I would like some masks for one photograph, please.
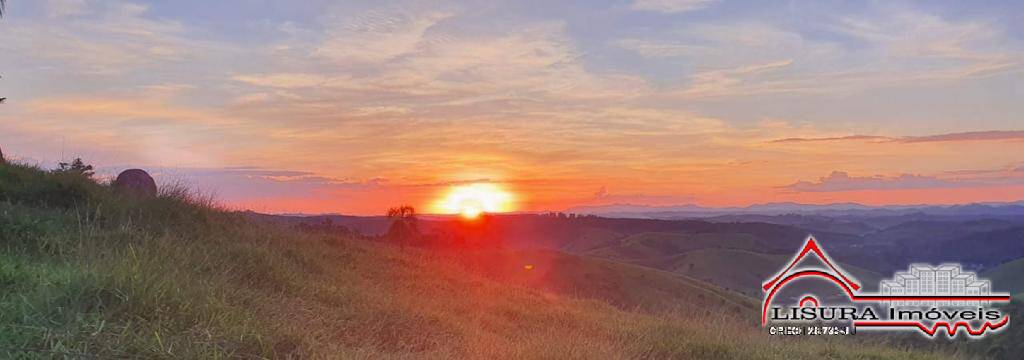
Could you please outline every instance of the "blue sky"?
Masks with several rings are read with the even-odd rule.
[[[1024,192],[1017,170],[1021,163],[1020,149],[1024,90],[1024,5],[1013,2],[908,2],[631,0],[559,2],[549,1],[368,2],[11,0],[0,28],[0,91],[11,100],[0,109],[0,147],[24,161],[48,165],[73,153],[112,171],[129,165],[165,169],[240,206],[260,206],[271,210],[372,212],[378,202],[410,200],[422,205],[449,183],[479,180],[523,187],[524,208],[543,209],[598,202],[697,202],[714,205],[739,205],[760,201],[858,201],[876,203],[927,201],[937,192],[958,192],[935,201],[1018,200]],[[942,141],[899,141],[943,134]],[[776,142],[785,138],[820,139],[810,142]],[[334,202],[304,207],[310,198]],[[988,179],[963,178],[966,170]]]

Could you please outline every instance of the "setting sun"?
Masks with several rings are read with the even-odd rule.
[[[459,214],[465,218],[472,219],[483,213],[508,212],[512,210],[512,194],[495,184],[470,184],[453,187],[444,195],[435,208],[436,211],[447,214]]]

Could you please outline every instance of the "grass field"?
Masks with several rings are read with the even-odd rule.
[[[1019,297],[1024,297],[1024,259],[1017,259],[1003,264],[983,273],[982,277],[989,279],[993,285],[993,290],[1008,292]]]
[[[590,250],[588,254],[604,258],[628,261],[648,261],[665,259],[681,253],[711,247],[717,247],[741,249],[757,249],[757,242],[751,234],[700,234],[680,233],[650,232],[632,235],[622,239],[612,245]]]
[[[666,265],[666,269],[674,272],[710,282],[758,298],[762,293],[760,287],[769,275],[774,274],[787,265],[791,261],[792,255],[773,255],[733,249],[703,249],[685,253],[674,258]],[[881,277],[876,273],[846,264],[840,264],[843,270],[854,277],[863,286],[866,291],[874,291]]]
[[[758,327],[742,299],[708,285],[633,266],[551,252],[448,252],[398,247],[256,221],[242,215],[221,210],[180,188],[164,189],[157,198],[141,199],[117,195],[108,187],[72,174],[56,174],[25,165],[0,165],[0,357],[37,358],[88,357],[111,358],[491,358],[872,359],[948,359],[952,354],[902,349],[877,341],[871,343],[835,340],[770,338]]]

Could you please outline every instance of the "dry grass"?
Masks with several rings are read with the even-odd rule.
[[[62,181],[29,166],[0,165],[0,357],[201,358],[561,358],[805,359],[913,359],[946,358],[950,355],[898,349],[889,345],[818,339],[783,339],[767,337],[742,310],[718,312],[709,306],[729,297],[720,291],[666,278],[664,274],[571,258],[560,260],[560,277],[523,278],[488,267],[500,253],[452,253],[393,247],[331,235],[305,233],[211,208],[209,200],[197,201],[181,188],[154,199],[122,198],[103,186],[73,181],[74,187],[50,184],[29,184],[24,181]],[[577,274],[599,274],[608,269],[625,274],[598,287],[587,287],[587,277],[563,276],[574,267],[590,266]],[[683,300],[672,309],[638,300],[657,295]],[[44,201],[32,201],[34,192],[56,190],[71,194],[72,200],[43,195]],[[661,286],[647,287],[636,284],[643,278]],[[725,302],[728,308],[740,308],[743,304]],[[622,294],[636,292],[644,295],[632,298]],[[565,255],[547,254],[559,260]]]

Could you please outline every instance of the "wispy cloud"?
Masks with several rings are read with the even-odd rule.
[[[110,1],[90,5],[84,2],[62,1],[49,4],[49,18],[44,21],[28,21],[21,19],[5,19],[4,31],[0,32],[0,47],[9,57],[8,62],[21,63],[21,70],[45,70],[49,72],[57,71],[73,76],[124,74],[135,70],[148,69],[189,60],[203,52],[219,51],[211,42],[190,38],[187,34],[187,29],[180,21],[156,20],[145,17],[148,7],[128,2]]]
[[[1024,185],[1024,174],[1011,168],[993,170],[962,172],[948,172],[936,175],[904,174],[892,176],[877,175],[871,176],[852,176],[845,172],[835,171],[815,181],[799,181],[781,188],[799,192],[835,192],[869,190],[939,189],[1018,185]]]
[[[936,142],[974,141],[992,141],[1015,140],[1024,140],[1024,131],[979,131],[952,133],[938,135],[905,137],[897,139],[896,141],[907,143]]]
[[[774,143],[794,143],[817,142],[842,141],[869,141],[892,140],[893,138],[885,136],[865,135],[849,135],[845,136],[826,137],[808,138],[801,138],[797,137],[772,140],[769,142]]]
[[[630,7],[635,10],[653,11],[667,13],[678,13],[692,11],[702,9],[715,3],[719,0],[634,0]]]
[[[889,177],[879,175],[863,177],[851,176],[847,172],[835,171],[830,174],[815,181],[801,181],[785,186],[785,189],[804,192],[829,192],[863,190],[887,190],[946,187],[956,186],[956,183],[943,180],[928,176],[905,174]]]
[[[656,195],[640,193],[612,193],[604,185],[594,193],[592,197],[581,202],[581,204],[597,205],[620,204],[639,204],[656,206],[661,205],[674,205],[692,203],[697,200],[692,196],[686,195]]]
[[[908,8],[880,5],[868,15],[843,15],[824,14],[811,25],[825,30],[830,36],[811,36],[792,27],[756,20],[728,23],[697,23],[680,26],[663,37],[627,38],[612,41],[613,45],[633,51],[644,57],[669,62],[679,62],[693,69],[680,93],[692,97],[724,97],[771,93],[812,94],[861,91],[865,89],[915,85],[928,81],[954,81],[1024,71],[1024,49],[996,24],[969,20],[954,20]]]
[[[1005,141],[1024,140],[1024,131],[972,131],[970,132],[963,132],[934,135],[916,136],[905,136],[899,137],[871,135],[854,135],[823,137],[812,137],[808,138],[798,137],[771,140],[770,143],[795,143],[818,142],[847,141],[864,141],[876,143],[884,142],[903,143],[923,143],[946,142],[985,141]]]
[[[433,11],[415,12],[409,9],[392,8],[385,11],[371,11],[351,17],[339,19],[332,16],[327,17],[325,22],[338,25],[329,26],[326,31],[326,38],[312,54],[337,61],[377,64],[395,59],[423,49],[424,41],[443,41],[443,38],[430,38],[427,31],[453,15],[449,13]]]

